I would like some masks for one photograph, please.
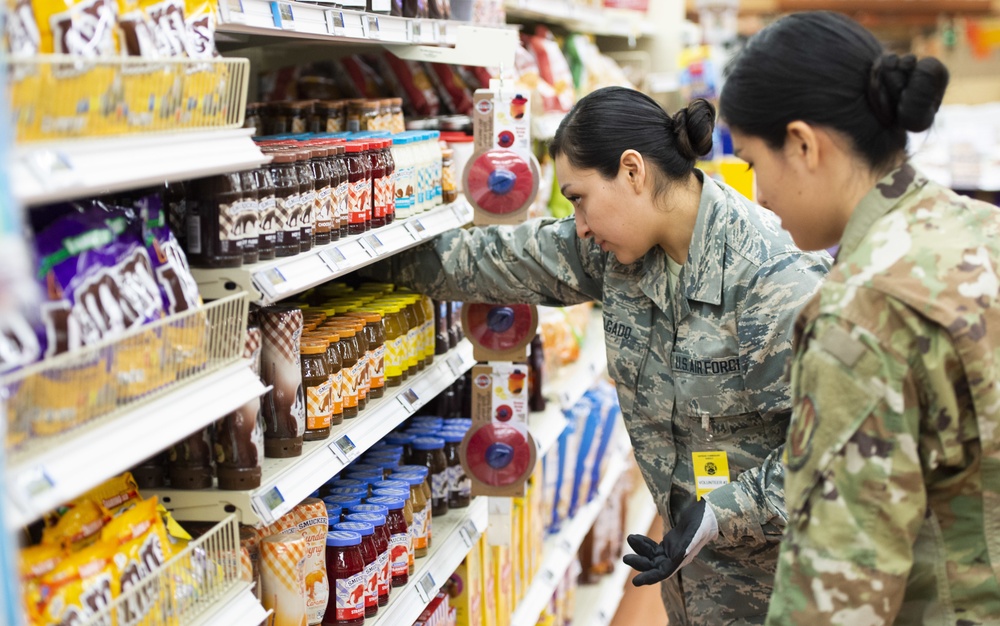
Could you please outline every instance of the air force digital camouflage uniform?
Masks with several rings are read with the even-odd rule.
[[[836,265],[816,297],[805,307],[797,324],[792,379],[794,410],[787,448],[786,492],[789,520],[779,562],[768,624],[871,626],[890,624],[940,626],[1000,624],[1000,281],[1000,209],[964,198],[926,180],[906,164],[881,181],[860,203],[847,225]]]
[[[791,351],[790,337],[795,313],[810,297],[827,269],[826,257],[798,252],[772,215],[751,204],[734,191],[706,178],[689,255],[678,280],[678,295],[669,293],[666,256],[658,246],[633,265],[623,265],[591,241],[578,238],[574,219],[536,220],[517,227],[490,227],[446,234],[432,244],[392,258],[395,279],[437,297],[487,302],[515,301],[559,305],[595,300],[602,302],[610,374],[616,382],[621,406],[639,465],[666,524],[694,501],[692,451],[726,450],[733,483],[710,494],[722,536],[663,588],[671,626],[762,623],[771,589],[778,546],[785,519],[779,446],[784,442],[790,411],[789,393],[782,375]]]

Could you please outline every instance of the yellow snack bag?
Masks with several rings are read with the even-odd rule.
[[[185,77],[182,120],[186,125],[202,125],[215,123],[226,116],[225,105],[230,88],[226,67],[208,64],[192,66]],[[185,18],[187,34],[186,43],[187,56],[193,59],[212,60],[218,56],[215,45],[215,33],[217,21],[216,4],[205,0],[185,0]]]
[[[158,510],[158,501],[156,497],[143,501],[110,522],[101,533],[104,542],[118,546],[118,553],[113,557],[121,579],[119,593],[124,593],[148,580],[151,573],[166,563],[174,555]],[[158,585],[151,585],[122,603],[117,612],[118,626],[132,626],[158,622],[162,613],[160,604],[166,600],[160,596],[162,587]]]
[[[43,577],[39,587],[43,605],[40,612],[42,624],[74,624],[85,623],[111,604],[118,595],[120,584],[116,567],[113,560],[117,547],[101,541],[64,559],[53,571]],[[112,615],[102,626],[118,626]]]
[[[57,518],[50,518],[51,525],[44,528],[42,532],[42,544],[66,547],[72,551],[76,551],[91,545],[100,538],[100,533],[109,517],[108,512],[98,503],[90,499],[80,498],[61,510],[61,515]]]
[[[106,481],[100,485],[90,490],[78,499],[89,499],[101,505],[113,516],[117,516],[142,500],[137,483],[129,471]]]
[[[20,551],[20,557],[19,570],[22,583],[23,603],[29,623],[37,622],[41,617],[37,614],[40,609],[39,603],[41,599],[39,586],[42,578],[56,568],[62,560],[68,556],[66,549],[60,545],[49,545],[43,544],[25,548]]]

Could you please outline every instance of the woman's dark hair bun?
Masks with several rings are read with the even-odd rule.
[[[672,117],[673,130],[677,139],[677,149],[681,156],[693,161],[711,151],[713,143],[713,134],[716,116],[716,109],[708,100],[698,98],[691,102],[687,107],[680,110]]]
[[[872,66],[868,93],[869,103],[880,123],[887,128],[898,126],[910,132],[921,132],[930,128],[942,102],[949,80],[949,71],[937,58],[927,57],[919,60],[912,54],[901,56],[891,53],[885,53],[875,60]]]

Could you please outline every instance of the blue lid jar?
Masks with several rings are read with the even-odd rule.
[[[339,478],[335,478],[326,482],[325,486],[329,489],[340,487],[360,487],[365,486],[365,483],[354,479]]]
[[[404,488],[386,488],[373,490],[372,497],[396,497],[408,500],[410,497],[409,487],[407,486]]]
[[[372,484],[372,489],[408,489],[408,483],[399,480],[391,479],[379,481]]]
[[[344,518],[348,521],[357,522],[363,522],[371,524],[375,527],[386,525],[386,514],[370,513],[350,513]]]
[[[345,470],[345,473],[353,479],[358,480],[372,479],[377,480],[384,478],[384,473],[381,468],[375,467],[376,468],[368,469]]]
[[[390,478],[396,474],[401,472],[406,473],[417,473],[426,478],[429,473],[429,468],[421,465],[409,465],[402,465],[395,469]]]
[[[330,547],[347,547],[360,545],[361,541],[361,535],[357,532],[336,530],[327,533],[326,538],[326,545]]]
[[[411,486],[418,486],[425,482],[427,476],[411,472],[397,472],[392,475],[393,480],[399,482],[404,482]]]
[[[338,487],[330,490],[330,495],[345,495],[350,496],[355,495],[363,497],[367,494],[369,490],[367,486],[363,485],[356,487]]]
[[[465,432],[450,430],[444,430],[439,432],[438,437],[442,439],[446,443],[460,443],[465,438]]]
[[[388,507],[382,504],[366,503],[362,504],[354,505],[347,509],[349,514],[360,513],[380,514],[384,516],[388,514]]]
[[[366,502],[370,504],[380,504],[386,506],[389,511],[398,510],[402,510],[405,505],[405,500],[401,498],[388,496],[375,496],[368,498]]]
[[[374,534],[374,526],[371,522],[353,521],[349,522],[341,522],[334,525],[335,531],[346,531],[355,532],[361,535],[362,538]]]
[[[333,504],[341,506],[343,508],[348,508],[361,503],[361,498],[357,496],[341,495],[324,496],[323,501],[328,504]]]
[[[384,437],[383,441],[394,446],[406,446],[410,444],[415,437],[407,433],[397,431],[390,433]]]
[[[440,450],[444,448],[445,440],[439,437],[433,437],[429,436],[427,437],[419,437],[413,441],[412,447],[416,450],[420,450],[424,451],[431,450]]]
[[[402,454],[404,450],[403,445],[389,443],[386,439],[377,443],[370,448],[369,449],[369,453],[373,453],[378,452],[378,453],[387,452],[395,454]]]

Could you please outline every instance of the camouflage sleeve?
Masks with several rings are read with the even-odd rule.
[[[589,240],[581,240],[576,234],[576,226],[573,217],[559,220],[537,219],[515,226],[491,226],[452,231],[423,246],[396,255],[391,259],[393,276],[396,281],[436,298],[488,302],[521,302],[557,306],[601,299],[605,254]]]
[[[955,395],[944,367],[919,378],[920,363],[908,363],[904,355],[918,352],[905,346],[921,345],[921,351],[941,364],[955,350],[944,332],[924,331],[915,334],[903,324],[892,327],[891,307],[883,301],[869,315],[883,318],[877,327],[881,341],[872,332],[830,316],[819,317],[807,331],[792,368],[794,410],[786,447],[786,492],[789,521],[781,547],[767,625],[864,624],[874,626],[893,624],[900,609],[914,558],[913,547],[923,523],[927,505],[920,455],[920,398],[925,394]]]
[[[799,310],[812,296],[828,268],[828,256],[801,253],[782,255],[760,269],[750,285],[737,321],[741,363],[744,370],[744,383],[753,404],[766,424],[787,420],[791,410],[788,383],[784,373],[791,356],[791,335],[795,318]],[[707,496],[718,521],[720,534],[719,542],[746,545],[748,536],[757,544],[777,541],[787,519],[784,504],[784,474],[781,457],[782,448],[771,451],[760,467],[745,470],[733,483],[717,489]]]

